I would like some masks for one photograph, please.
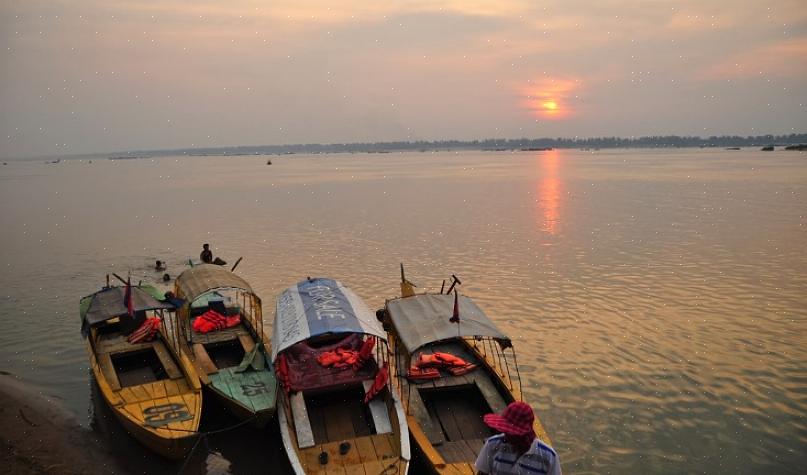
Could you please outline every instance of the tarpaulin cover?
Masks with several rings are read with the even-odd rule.
[[[80,304],[80,314],[82,321],[82,328],[83,332],[90,326],[129,313],[124,301],[125,287],[112,287],[100,291],[81,299]],[[172,305],[157,300],[148,292],[136,286],[132,286],[132,300],[134,311],[139,311],[161,309],[173,309]]]
[[[458,296],[460,324],[450,322],[454,307],[454,296],[446,294],[421,294],[388,301],[386,306],[395,329],[405,347],[410,354],[421,347],[429,343],[461,337],[489,337],[498,341],[503,348],[511,347],[511,342],[470,298],[463,296]]]
[[[276,312],[272,340],[272,356],[273,362],[279,353],[298,342],[321,334],[357,333],[373,335],[386,341],[386,333],[375,315],[357,295],[337,281],[330,279],[316,278],[303,281],[283,291],[277,299]]]
[[[186,270],[178,276],[175,283],[178,297],[188,302],[192,302],[204,294],[212,290],[229,288],[243,290],[254,295],[254,293],[249,284],[239,276],[231,272],[224,267],[212,264],[201,264]]]

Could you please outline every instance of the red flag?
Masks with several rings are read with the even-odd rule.
[[[455,296],[454,303],[453,314],[449,321],[452,323],[458,323],[459,325],[460,319],[458,303],[458,295],[456,291],[455,292]]]
[[[130,317],[134,315],[134,308],[133,304],[131,287],[130,280],[130,276],[127,281],[124,298],[124,304],[127,308],[128,314]]]

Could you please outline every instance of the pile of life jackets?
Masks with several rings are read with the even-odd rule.
[[[236,326],[240,323],[240,315],[228,316],[224,316],[212,309],[211,309],[206,312],[195,319],[192,324],[194,331],[201,333],[206,333]]]
[[[138,328],[127,337],[127,341],[132,344],[146,342],[153,340],[159,330],[161,323],[160,319],[156,317],[149,317]]]
[[[418,358],[415,362],[409,369],[407,373],[407,378],[411,380],[425,380],[440,378],[440,369],[445,370],[455,376],[463,375],[475,369],[479,365],[467,362],[463,359],[449,353],[441,352],[436,352],[433,354],[420,354]]]
[[[370,358],[375,342],[375,338],[369,338],[363,342],[359,351],[343,348],[338,348],[334,350],[323,352],[317,356],[317,360],[320,365],[326,367],[331,367],[341,369],[351,367],[356,370],[362,367]]]

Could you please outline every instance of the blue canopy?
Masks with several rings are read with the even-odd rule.
[[[336,280],[321,278],[315,278],[303,281],[284,290],[277,299],[276,310],[272,340],[272,360],[285,349],[301,341],[321,334],[357,333],[373,335],[386,341],[386,333],[374,314],[356,294]]]

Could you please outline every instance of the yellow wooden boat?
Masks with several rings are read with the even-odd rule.
[[[409,428],[415,448],[420,451],[435,474],[475,474],[474,464],[485,438],[495,434],[483,421],[483,414],[502,411],[509,403],[522,399],[521,383],[515,353],[511,342],[470,298],[465,296],[436,293],[415,294],[413,286],[404,276],[401,266],[401,297],[387,301],[380,315],[390,333],[390,345],[395,355],[394,378],[398,382]],[[448,354],[460,358],[470,366],[453,372],[445,366],[436,370],[440,376],[428,379],[409,369],[421,362],[433,361],[435,353]],[[533,426],[537,436],[547,443],[551,442],[537,415]],[[455,301],[459,317],[459,324],[450,321],[454,313]]]
[[[206,390],[238,418],[251,421],[252,426],[264,427],[275,414],[278,384],[271,365],[268,351],[269,343],[264,336],[261,301],[244,279],[219,265],[201,264],[185,270],[175,281],[175,296],[183,302],[178,311],[181,330],[180,340],[183,350],[194,363],[203,386]],[[212,309],[231,318],[238,314],[238,323],[234,326],[205,333],[197,332],[193,326],[193,321]]]
[[[126,287],[107,287],[80,300],[82,326],[92,370],[103,398],[128,432],[148,448],[165,457],[177,459],[187,455],[197,441],[201,410],[201,387],[191,362],[176,349],[176,341],[166,336],[164,311],[173,307],[155,299],[145,288],[131,286],[132,315],[124,302]],[[153,341],[132,344],[127,341],[127,335],[137,328],[148,317],[158,317],[163,324]],[[167,324],[173,324],[173,319],[169,319]]]
[[[279,398],[278,420],[285,448],[295,474],[407,474],[410,457],[410,445],[406,420],[398,394],[392,389],[388,370],[390,353],[386,343],[386,334],[381,324],[358,296],[338,282],[330,279],[309,279],[285,290],[278,298],[272,341],[273,359],[278,377],[284,389]],[[357,354],[362,355],[354,365],[347,364]]]

